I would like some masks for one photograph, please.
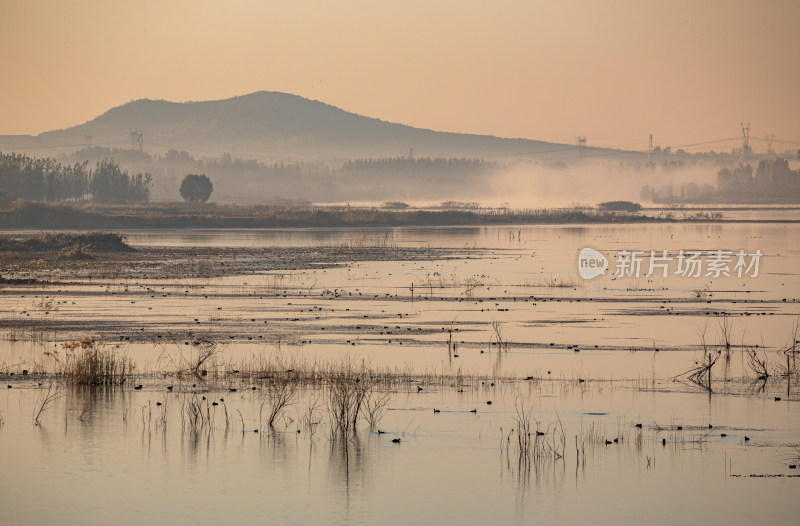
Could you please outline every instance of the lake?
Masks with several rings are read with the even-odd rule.
[[[141,249],[204,247],[213,258],[232,259],[261,248],[302,250],[312,265],[202,277],[143,277],[124,269],[115,277],[77,277],[50,283],[0,287],[0,368],[5,386],[0,392],[0,524],[217,523],[334,524],[483,523],[684,523],[713,522],[787,524],[796,521],[800,451],[800,380],[787,351],[795,341],[800,305],[800,223],[745,222],[493,227],[124,231],[128,244]],[[87,335],[103,335],[98,347],[135,362],[135,373],[124,386],[78,387],[53,377],[69,352],[61,343]],[[385,414],[372,427],[362,420],[345,438],[332,427],[331,373],[360,370],[375,395],[386,394]],[[271,428],[264,425],[264,409],[279,372],[295,379],[292,399]],[[589,247],[608,259],[606,274],[586,280],[579,274],[578,253]],[[214,353],[198,377],[185,370],[208,345],[197,338],[212,337]],[[712,357],[710,389],[689,374]],[[191,404],[202,405],[207,422],[201,429],[187,423]],[[682,252],[700,262],[699,276],[679,272]],[[639,272],[626,273],[626,254],[641,257]],[[427,256],[403,257],[407,248],[442,249]],[[332,262],[325,254],[352,250],[352,259]],[[53,399],[34,422],[51,383]],[[532,445],[521,446],[521,423]],[[770,375],[759,380],[758,360]]]

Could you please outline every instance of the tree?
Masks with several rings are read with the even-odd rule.
[[[92,173],[89,188],[95,201],[99,202],[120,203],[142,202],[149,200],[151,174],[141,174],[131,175],[126,171],[122,170],[118,164],[109,158],[98,162],[95,169]]]
[[[6,209],[10,207],[12,202],[12,199],[4,189],[0,189],[0,209]]]
[[[182,198],[187,202],[207,202],[213,190],[213,185],[211,181],[206,175],[189,174],[184,177],[179,191]]]

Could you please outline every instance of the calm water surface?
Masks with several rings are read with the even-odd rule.
[[[275,272],[202,280],[121,281],[42,287],[0,294],[2,317],[33,315],[62,322],[114,323],[150,334],[172,330],[179,336],[175,343],[136,341],[119,346],[143,372],[165,369],[164,355],[193,352],[180,345],[187,331],[217,330],[237,336],[222,348],[220,367],[278,354],[311,361],[364,360],[372,365],[420,373],[497,375],[514,379],[465,389],[413,381],[392,388],[388,412],[375,431],[361,425],[356,438],[337,440],[327,426],[323,390],[303,389],[274,430],[259,429],[263,386],[256,380],[234,392],[188,379],[142,376],[143,390],[79,390],[59,386],[58,397],[34,426],[34,413],[44,393],[35,381],[8,380],[13,387],[0,390],[0,524],[141,524],[152,523],[385,524],[675,523],[790,524],[796,522],[800,478],[795,478],[800,432],[797,386],[778,377],[757,382],[739,345],[757,348],[777,368],[800,310],[800,225],[779,223],[683,224],[666,225],[250,230],[125,233],[134,246],[262,247],[430,246],[458,249],[446,260],[358,262],[335,268]],[[612,260],[620,250],[729,250],[762,251],[759,277],[646,278],[603,276],[586,282],[577,275],[577,252],[584,247],[595,248]],[[563,456],[521,465],[515,444],[508,440],[523,402],[547,440],[564,439]],[[690,382],[672,380],[702,358],[701,333],[711,348],[721,343],[722,312],[727,314],[735,349],[726,367],[716,366],[712,396]],[[41,341],[0,342],[4,370],[49,366],[43,354],[71,335],[51,329]],[[194,395],[217,401],[212,428],[196,434],[182,425],[182,405]],[[300,423],[315,399],[319,401],[314,434]],[[62,302],[51,315],[33,308],[44,296]],[[498,353],[492,322],[499,322],[510,349]],[[457,359],[446,347],[450,329],[459,347]]]

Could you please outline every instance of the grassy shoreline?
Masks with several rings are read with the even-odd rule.
[[[8,211],[0,211],[0,228],[11,229],[37,228],[57,230],[74,229],[249,228],[320,227],[437,226],[540,224],[647,223],[686,221],[725,221],[704,211],[678,218],[666,213],[655,216],[640,212],[623,212],[586,208],[510,210],[389,210],[373,208],[323,207],[270,208],[261,206],[207,205],[177,205],[173,204],[105,207],[54,205],[32,202],[17,202]]]

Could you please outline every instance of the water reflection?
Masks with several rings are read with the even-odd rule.
[[[312,438],[300,421],[254,432],[260,408],[259,396],[204,390],[205,424],[192,427],[181,417],[195,395],[123,388],[59,388],[60,397],[35,427],[31,420],[39,390],[18,388],[0,392],[0,406],[5,422],[0,429],[0,446],[16,455],[0,454],[0,470],[21,476],[0,478],[4,509],[23,507],[39,522],[54,521],[57,508],[69,524],[79,514],[74,505],[53,496],[49,486],[72,487],[78,503],[102,493],[105,505],[114,506],[143,492],[159,510],[171,509],[150,488],[182,503],[181,520],[225,520],[213,510],[220,498],[234,498],[239,513],[254,514],[268,498],[275,520],[292,522],[297,513],[314,523],[438,521],[457,517],[520,523],[534,517],[554,519],[553,497],[570,504],[583,519],[612,512],[594,497],[604,487],[632,493],[646,473],[655,473],[674,487],[688,486],[683,496],[704,487],[709,473],[724,472],[728,457],[735,457],[736,473],[775,472],[775,457],[789,450],[776,444],[791,443],[797,432],[793,409],[758,397],[690,395],[678,393],[629,391],[610,384],[575,384],[551,381],[508,386],[501,384],[460,393],[455,387],[394,394],[392,406],[381,425],[388,433],[382,435],[361,427],[347,438],[330,432],[326,423]],[[529,429],[532,445],[527,452],[520,449],[514,403],[522,398],[533,411]],[[58,502],[58,507],[29,507],[30,497],[19,496],[18,487]],[[759,497],[780,513],[788,503],[785,492],[759,493]],[[296,415],[304,414],[321,394],[307,389],[297,401]],[[224,396],[230,419],[219,406],[205,405]],[[96,510],[89,514],[87,523],[99,523],[103,514]],[[146,510],[135,517],[155,518]],[[689,503],[693,514],[703,509]],[[497,505],[486,509],[486,499]],[[313,420],[326,420],[319,412]],[[443,408],[435,414],[429,406]]]
[[[329,442],[328,455],[328,473],[329,483],[334,487],[338,488],[347,502],[346,506],[350,508],[350,498],[353,491],[360,492],[367,484],[367,475],[366,470],[368,463],[368,456],[363,445],[361,436],[357,434],[347,437],[343,436],[339,433],[334,433]]]

